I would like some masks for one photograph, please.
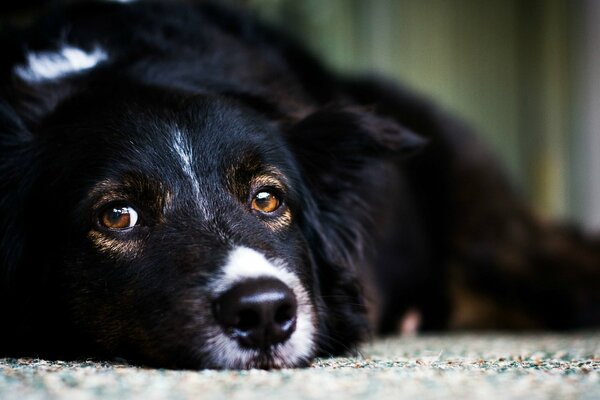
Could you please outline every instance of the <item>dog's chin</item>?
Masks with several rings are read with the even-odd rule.
[[[215,369],[229,369],[236,370],[259,369],[269,370],[271,369],[300,368],[307,367],[310,363],[312,357],[292,358],[285,355],[285,351],[281,351],[277,346],[272,349],[266,350],[258,350],[239,348],[229,349],[225,354],[213,355],[213,361],[208,366],[208,368]]]
[[[242,345],[236,340],[219,330],[207,340],[204,347],[206,351],[203,358],[206,363],[205,368],[218,369],[275,369],[307,367],[315,355],[313,327],[308,321],[304,324],[298,323],[299,327],[286,342],[276,344],[264,349],[249,348]]]

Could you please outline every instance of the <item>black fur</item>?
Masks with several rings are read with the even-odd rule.
[[[207,354],[207,329],[213,325],[209,283],[233,243],[257,249],[270,257],[282,259],[299,276],[316,310],[316,347],[310,356],[350,352],[374,330],[391,333],[404,313],[415,308],[422,316],[422,329],[493,327],[566,328],[597,325],[600,320],[600,244],[575,230],[539,222],[523,207],[490,157],[465,126],[393,84],[372,79],[346,78],[331,73],[290,39],[245,15],[209,4],[192,5],[151,3],[136,4],[92,3],[59,10],[26,31],[2,39],[0,123],[0,309],[2,313],[0,355],[56,357],[124,357],[141,363],[169,367],[223,367]],[[15,75],[15,66],[25,64],[27,51],[48,51],[66,43],[90,51],[99,45],[109,58],[90,70],[41,82],[28,82]],[[293,222],[280,229],[267,228],[274,221],[248,211],[253,178],[274,168],[283,175],[284,187],[277,189]],[[132,204],[140,213],[140,224],[127,233],[102,231],[97,219],[107,204]],[[173,149],[173,136],[178,130],[193,149],[195,169],[210,219],[203,215]],[[267,356],[237,367],[280,366]],[[99,244],[103,239],[122,249],[115,252]],[[284,365],[302,365],[311,359],[306,357]]]

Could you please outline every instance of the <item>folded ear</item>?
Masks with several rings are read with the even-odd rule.
[[[325,246],[331,249],[329,256],[337,262],[345,263],[344,258],[356,259],[354,251],[363,247],[362,238],[365,221],[369,219],[369,207],[373,202],[367,197],[380,192],[376,189],[387,186],[382,175],[382,161],[408,156],[425,146],[426,140],[392,120],[378,115],[361,107],[337,107],[331,106],[318,111],[308,116],[292,127],[288,133],[288,138],[309,189],[317,218],[322,224],[317,235],[321,236]]]
[[[331,106],[313,113],[295,125],[289,133],[289,139],[306,178],[311,185],[312,190],[329,197],[327,202],[341,205],[336,197],[344,196],[343,192],[336,195],[336,191],[346,192],[356,190],[361,187],[360,181],[368,170],[367,165],[391,159],[397,159],[413,154],[426,145],[426,140],[393,120],[378,115],[362,107],[335,107]]]
[[[309,164],[322,163],[324,168],[330,163],[329,167],[341,168],[374,158],[405,156],[418,150],[426,144],[426,140],[417,134],[402,126],[396,121],[378,115],[361,107],[335,107],[331,106],[318,111],[308,116],[293,127],[289,135],[290,140],[301,162],[311,160]]]

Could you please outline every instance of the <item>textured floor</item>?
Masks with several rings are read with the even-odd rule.
[[[398,338],[378,341],[363,348],[362,357],[319,359],[308,369],[273,371],[175,371],[146,369],[117,364],[87,362],[75,363],[25,359],[0,359],[0,399],[39,399],[54,398],[77,399],[203,399],[346,399],[427,399],[431,398],[482,399],[600,399],[600,332],[565,335],[450,335],[430,337]]]

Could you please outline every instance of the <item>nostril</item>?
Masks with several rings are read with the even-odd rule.
[[[278,308],[275,314],[274,318],[274,322],[280,325],[284,325],[290,323],[295,317],[296,313],[296,309],[290,304],[284,304]]]
[[[248,309],[244,309],[239,311],[238,317],[236,321],[233,325],[238,329],[243,331],[247,331],[255,328],[260,325],[261,321],[260,320],[260,315],[254,310]]]
[[[213,311],[217,321],[229,336],[235,339],[242,345],[246,347],[265,349],[275,344],[283,342],[290,338],[296,327],[297,301],[294,294],[290,288],[281,281],[271,278],[259,278],[245,281],[237,284],[221,295],[213,304]]]

